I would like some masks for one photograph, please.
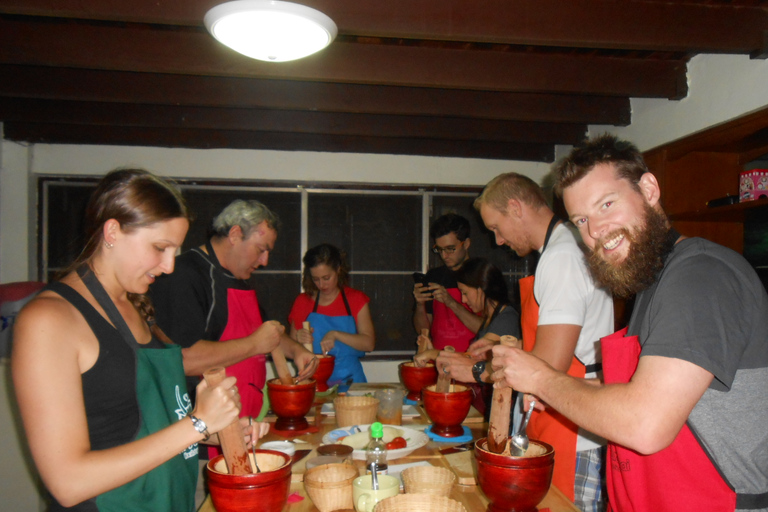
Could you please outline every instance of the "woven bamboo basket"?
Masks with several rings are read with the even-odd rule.
[[[320,512],[331,512],[336,510],[353,509],[352,481],[360,475],[356,467],[350,464],[326,464],[312,468],[304,474],[304,487],[310,499]]]
[[[405,493],[420,493],[431,494],[441,496],[449,496],[456,480],[456,476],[453,471],[447,468],[431,466],[416,466],[408,468],[402,472]]]
[[[432,494],[413,493],[409,494],[402,494],[387,498],[377,503],[373,512],[466,512],[466,509],[462,503],[444,496],[439,496]]]
[[[379,402],[376,398],[365,396],[344,396],[333,399],[337,425],[341,427],[370,424],[376,421]]]

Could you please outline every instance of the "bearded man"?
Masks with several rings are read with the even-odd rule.
[[[569,215],[590,251],[589,264],[595,279],[621,297],[637,294],[629,327],[601,340],[604,384],[574,379],[519,349],[494,347],[494,380],[535,396],[579,425],[609,440],[608,492],[611,509],[620,511],[701,510],[768,510],[768,374],[768,295],[752,267],[736,252],[703,239],[681,237],[671,226],[660,204],[660,186],[634,145],[606,134],[574,149],[555,169],[557,191],[561,193]]]

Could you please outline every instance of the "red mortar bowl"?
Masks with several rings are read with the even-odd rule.
[[[327,380],[333,372],[334,368],[335,357],[331,355],[315,355],[318,359],[319,363],[318,367],[312,377],[316,382],[316,392],[323,392],[328,390]]]
[[[256,510],[263,512],[281,512],[287,503],[291,482],[291,459],[288,455],[272,450],[257,450],[255,454],[268,454],[272,456],[279,456],[283,458],[283,464],[271,470],[262,469],[261,473],[234,475],[227,473],[223,455],[219,455],[208,462],[206,469],[208,478],[207,482],[213,504],[217,512],[250,512]],[[259,458],[261,468],[264,462]]]
[[[268,381],[268,395],[270,402],[270,407],[277,417],[275,424],[275,430],[292,431],[306,430],[309,426],[305,417],[314,403],[316,382],[313,378],[294,385],[281,384],[278,378]]]
[[[418,367],[412,362],[404,362],[399,365],[399,372],[401,380],[403,384],[409,392],[406,398],[413,401],[417,401],[421,399],[421,392],[423,388],[435,384],[438,376],[436,368],[433,363],[429,363],[424,367]]]
[[[552,446],[541,441],[530,440],[529,450],[537,449],[544,453],[529,457],[513,457],[493,453],[487,450],[487,438],[482,438],[475,442],[475,455],[478,467],[477,472],[478,484],[489,500],[487,512],[535,512],[539,503],[543,500],[550,488],[554,464],[554,450]]]
[[[431,432],[442,437],[456,437],[464,434],[462,423],[468,414],[474,397],[471,389],[462,385],[452,385],[453,392],[439,393],[435,391],[435,384],[422,389],[424,405],[426,411],[433,423]]]

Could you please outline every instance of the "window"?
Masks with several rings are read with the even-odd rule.
[[[358,189],[333,187],[272,186],[251,183],[209,184],[179,181],[179,185],[195,216],[182,250],[202,245],[208,238],[211,219],[234,199],[258,199],[280,215],[282,225],[267,267],[257,270],[251,278],[267,317],[287,324],[287,317],[294,299],[301,290],[302,257],[308,248],[325,242],[333,244],[345,251],[351,268],[350,285],[365,292],[371,299],[371,308],[377,339],[376,353],[413,353],[416,335],[412,325],[412,273],[442,264],[437,256],[431,252],[428,228],[432,220],[448,212],[458,213],[470,219],[472,243],[469,254],[489,258],[505,273],[514,305],[519,306],[516,280],[532,273],[534,261],[529,257],[520,259],[507,248],[496,246],[492,236],[485,230],[472,202],[481,189],[452,190],[445,188],[427,190],[402,187],[386,187]],[[85,204],[98,179],[92,178],[62,178],[41,176],[39,180],[40,203],[39,228],[39,275],[50,279],[73,260],[84,243],[81,237]]]

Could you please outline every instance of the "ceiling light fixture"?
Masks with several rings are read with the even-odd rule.
[[[320,51],[331,43],[337,34],[337,28],[333,20],[321,12],[306,6],[288,2],[273,0],[236,0],[213,7],[205,15],[204,22],[209,32],[220,42],[238,52],[249,57],[269,62],[281,62],[299,59]]]

